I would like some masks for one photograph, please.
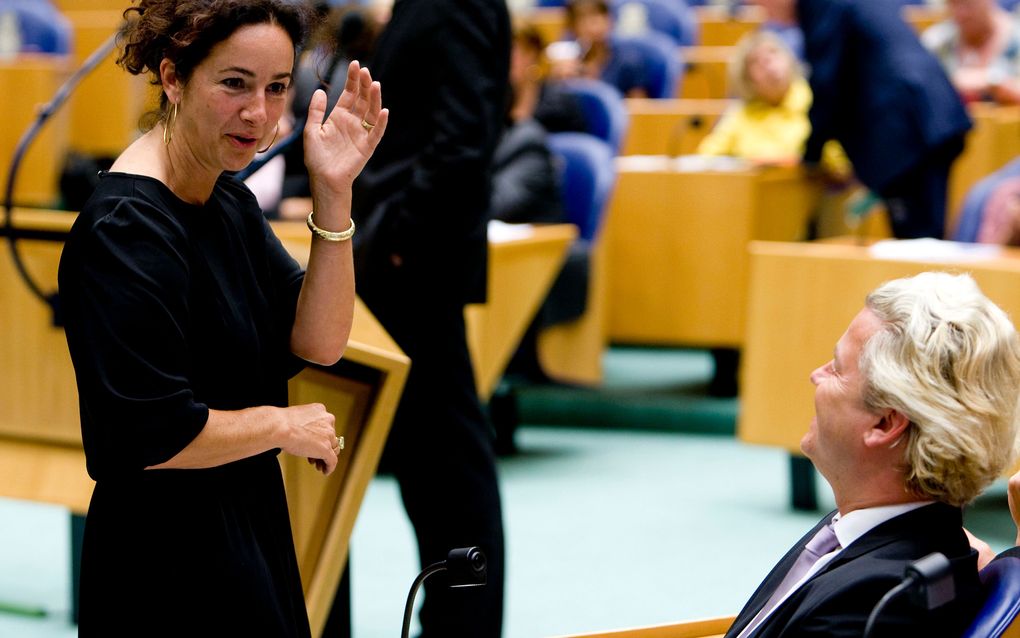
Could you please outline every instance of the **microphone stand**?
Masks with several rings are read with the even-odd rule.
[[[447,560],[438,562],[428,566],[416,577],[410,589],[406,603],[401,634],[402,638],[408,638],[416,594],[425,579],[432,575],[441,571],[449,571],[449,587],[464,587],[485,586],[487,579],[487,562],[484,553],[477,547],[456,548],[449,552]]]
[[[6,234],[12,259],[19,274],[33,295],[51,307],[54,325],[60,325],[59,301],[57,292],[46,294],[30,276],[21,258],[17,244],[18,232],[13,223],[13,195],[17,174],[21,163],[30,145],[48,120],[56,113],[84,77],[93,71],[115,48],[117,35],[113,34],[83,62],[81,66],[58,90],[50,102],[41,107],[36,118],[20,139],[17,145],[8,170],[3,204],[5,212],[3,224],[0,228],[0,233]]]

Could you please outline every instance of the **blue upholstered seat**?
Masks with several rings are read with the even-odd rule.
[[[1020,558],[1006,556],[993,561],[982,570],[980,576],[985,589],[985,600],[975,620],[964,634],[963,638],[998,638],[1003,635],[1020,613]]]

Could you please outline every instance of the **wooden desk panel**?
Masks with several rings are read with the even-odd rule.
[[[566,25],[566,17],[564,7],[537,7],[520,16],[523,21],[534,26],[541,35],[545,44],[560,40],[563,36]]]
[[[374,475],[410,363],[359,300],[344,361],[366,371],[349,377],[309,367],[289,383],[291,403],[320,401],[337,417],[336,429],[346,437],[347,448],[335,473],[325,479],[301,460],[284,454],[280,457],[291,505],[290,511],[308,611],[314,634],[321,635],[348,552],[348,541],[368,483]],[[86,513],[94,482],[87,476],[80,436],[74,376],[62,330],[51,326],[48,308],[29,294],[6,257],[0,261],[0,335],[0,373],[7,382],[0,385],[0,496],[59,504],[78,514]],[[54,290],[60,242],[22,241],[25,264],[45,291]],[[45,230],[67,230],[75,217],[71,212],[15,211],[18,227]]]
[[[801,239],[818,196],[818,188],[803,177],[799,169],[751,169],[728,172],[670,170],[668,160],[663,159],[660,166],[628,167],[627,158],[621,158],[615,195],[612,200],[604,236],[609,262],[609,336],[612,341],[650,344],[737,347],[743,343],[748,264],[746,245],[753,239]]]
[[[951,236],[962,204],[967,194],[976,182],[1000,168],[1020,154],[1020,106],[1001,106],[983,103],[972,103],[968,109],[975,125],[967,136],[965,149],[955,163],[950,174],[947,213],[947,235]]]
[[[985,293],[1014,318],[1020,317],[1020,250],[1006,250],[1001,258],[981,262],[945,263],[898,261],[872,258],[867,247],[846,244],[754,242],[751,246],[751,269],[741,388],[741,408],[737,434],[744,442],[777,446],[799,454],[799,442],[814,415],[813,387],[808,378],[812,370],[831,359],[832,349],[854,316],[863,308],[865,296],[884,281],[929,270],[965,271],[971,273]]]
[[[487,302],[483,304],[471,304],[465,310],[468,344],[472,357],[478,393],[483,402],[487,401],[516,350],[524,333],[542,304],[564,261],[569,247],[577,235],[577,228],[569,223],[547,226],[536,226],[530,236],[502,241],[490,241]]]
[[[732,105],[734,101],[722,99],[653,99],[627,98],[624,103],[631,118],[622,151],[622,155],[667,155],[672,156],[694,154],[701,141],[710,132],[726,109]]]
[[[146,110],[155,106],[156,89],[150,86],[146,76],[133,76],[115,64],[118,52],[114,51],[80,84],[67,105],[71,120],[70,146],[75,151],[94,156],[115,157],[139,135],[138,125],[140,117]],[[73,27],[75,65],[79,65],[111,36],[123,22],[122,13],[129,3],[121,1],[116,9],[86,10],[81,6],[64,12]]]
[[[688,99],[724,99],[730,96],[731,87],[729,86],[728,71],[729,60],[733,57],[735,49],[731,46],[692,46],[694,47],[679,47],[685,70],[677,80],[680,85],[675,93],[678,97]]]
[[[733,46],[744,36],[757,30],[765,20],[764,10],[756,6],[745,6],[739,7],[735,15],[731,15],[729,11],[723,7],[707,5],[692,7],[697,17],[700,28],[700,35],[698,43],[703,46]]]
[[[472,304],[465,308],[466,329],[478,393],[483,402],[488,400],[527,328],[541,304],[561,267],[570,244],[577,235],[576,227],[567,223],[534,227],[530,234],[503,241],[489,241],[489,267],[487,275],[487,301],[483,304]],[[273,222],[274,229],[297,259],[305,264],[311,239],[304,222]]]
[[[924,30],[938,22],[943,20],[948,17],[947,11],[943,8],[932,7],[925,5],[905,5],[902,9],[902,14],[905,21],[913,27],[918,34],[921,34]]]
[[[0,190],[6,186],[6,179],[12,157],[19,140],[35,119],[39,108],[51,99],[70,72],[70,61],[67,57],[36,54],[25,54],[8,61],[0,61],[0,105],[0,177]],[[13,199],[19,205],[54,206],[59,196],[58,180],[63,160],[68,147],[69,123],[67,112],[62,112],[53,117],[41,131],[22,162]]]

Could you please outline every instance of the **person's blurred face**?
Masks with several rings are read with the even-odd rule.
[[[754,95],[763,101],[774,106],[781,103],[790,87],[793,69],[791,57],[772,43],[766,42],[755,47],[749,54],[746,61],[745,73]]]
[[[948,0],[948,6],[951,18],[957,24],[964,39],[969,40],[989,34],[989,29],[993,18],[994,0]]]
[[[600,43],[607,42],[610,36],[612,28],[612,23],[610,15],[594,5],[582,4],[577,7],[573,31],[578,40],[588,43]]]
[[[519,39],[515,39],[511,50],[511,54],[509,78],[512,86],[519,87],[533,76],[533,71],[539,63],[540,52],[535,50],[527,43]]]
[[[795,21],[795,7],[794,0],[748,0],[749,4],[760,6],[764,10],[767,20],[788,23]]]

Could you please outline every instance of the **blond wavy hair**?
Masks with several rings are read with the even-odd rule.
[[[727,65],[727,74],[731,91],[738,97],[747,102],[760,98],[750,80],[747,69],[750,56],[761,47],[768,46],[776,50],[789,61],[791,72],[790,81],[791,85],[804,78],[802,65],[785,41],[773,32],[762,29],[748,34],[741,38],[734,47],[734,52]]]
[[[873,410],[896,409],[911,421],[906,435],[905,474],[907,489],[919,496],[958,506],[968,503],[1012,464],[1016,454],[1020,389],[1020,338],[1006,314],[983,294],[970,276],[928,271],[916,276],[887,282],[866,297],[866,306],[885,324],[865,343],[859,363],[864,380],[864,403]]]

